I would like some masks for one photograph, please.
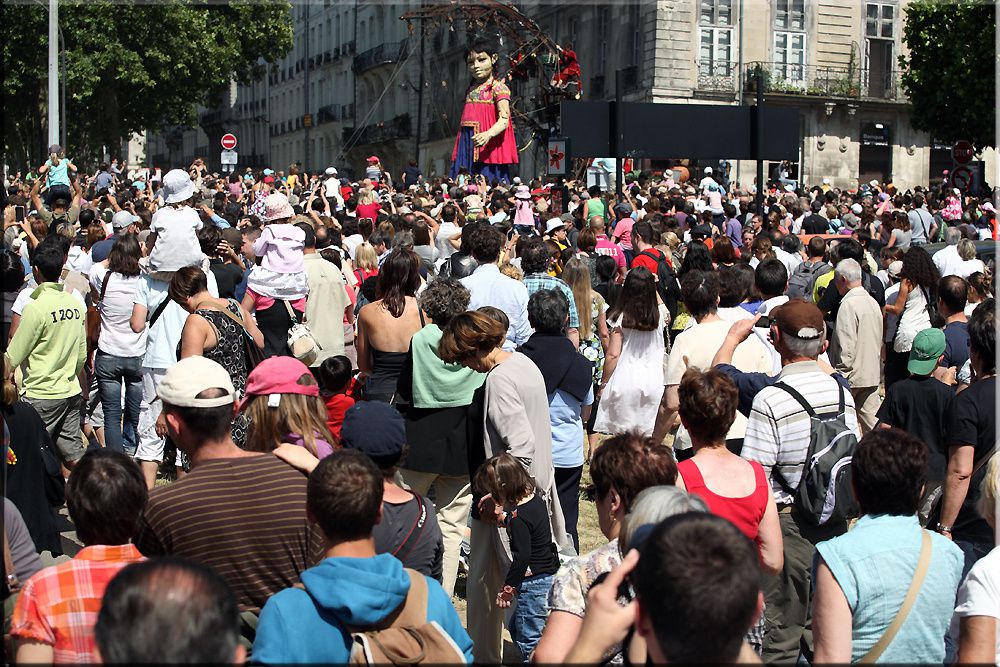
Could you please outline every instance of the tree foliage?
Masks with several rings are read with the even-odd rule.
[[[995,122],[996,114],[995,59],[995,0],[919,0],[906,5],[903,38],[910,52],[908,57],[900,56],[903,86],[912,103],[912,124],[942,141],[969,140],[979,149],[996,145]]]
[[[232,78],[245,83],[261,76],[267,66],[283,56],[292,46],[291,6],[287,1],[233,0],[223,3],[206,0],[161,0],[151,3],[132,0],[92,0],[60,3],[59,14],[66,54],[67,154],[84,162],[96,159],[103,144],[114,154],[120,141],[136,132],[166,124],[193,122],[196,104],[211,105]],[[3,40],[4,145],[8,163],[15,165],[38,164],[46,148],[48,9],[35,3],[2,4]]]

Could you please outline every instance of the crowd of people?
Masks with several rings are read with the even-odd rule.
[[[268,169],[218,175],[198,159],[186,169],[125,171],[111,162],[86,175],[56,146],[36,173],[4,178],[4,476],[5,636],[13,662],[500,663],[837,662],[995,663],[1000,660],[1000,552],[997,548],[996,320],[993,204],[935,184],[904,191],[876,180],[851,189],[771,183],[759,207],[754,190],[716,179],[646,171],[628,173],[620,195],[578,181],[424,177],[415,164],[393,175],[372,155],[361,178]],[[595,514],[604,543],[584,552],[581,513]],[[64,504],[82,548],[69,559],[59,529]]]

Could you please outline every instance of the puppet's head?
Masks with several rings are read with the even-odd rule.
[[[470,75],[475,82],[480,83],[495,75],[495,70],[499,55],[499,50],[493,40],[483,37],[478,37],[471,40],[465,51],[466,62]]]

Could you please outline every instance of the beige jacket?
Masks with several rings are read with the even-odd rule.
[[[343,317],[349,299],[345,290],[345,277],[335,265],[315,252],[304,255],[304,265],[307,276],[309,291],[306,305],[305,320],[321,349],[312,365],[317,366],[327,357],[344,354],[345,347]]]
[[[557,495],[552,458],[551,426],[548,400],[542,375],[535,364],[525,355],[515,352],[510,358],[490,371],[485,382],[484,415],[484,445],[487,458],[507,452],[522,462],[535,480],[538,491],[548,507],[553,538],[562,553],[574,553],[572,542],[566,530],[565,521]],[[501,529],[504,546],[509,560],[509,547],[506,540],[506,533]]]
[[[883,341],[883,313],[876,300],[868,294],[864,287],[860,286],[850,290],[844,295],[837,313],[836,321],[830,348],[830,357],[837,371],[845,376],[852,388],[876,387],[880,384],[881,364],[881,349]]]

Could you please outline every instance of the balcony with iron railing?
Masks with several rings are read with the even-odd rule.
[[[880,71],[850,66],[779,64],[764,62],[752,62],[746,64],[744,72],[744,94],[754,94],[757,88],[757,73],[760,72],[764,92],[771,95],[786,95],[894,102],[905,102],[906,98],[900,83],[901,70]],[[702,92],[719,93],[738,93],[738,63],[724,61],[703,61],[698,64],[697,89]]]
[[[404,55],[407,45],[407,40],[403,40],[398,42],[386,42],[365,51],[355,56],[353,63],[353,73],[360,74],[376,67],[384,65],[397,63]]]
[[[350,144],[351,147],[408,138],[412,136],[411,118],[409,114],[402,114],[389,120],[377,122],[364,126],[355,134],[355,128],[344,128],[342,139],[345,145]]]

